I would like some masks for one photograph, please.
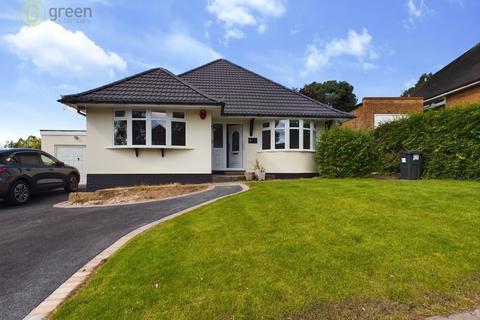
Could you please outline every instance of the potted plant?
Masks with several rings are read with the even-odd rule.
[[[245,178],[247,181],[251,181],[254,180],[255,176],[255,172],[253,171],[245,171],[244,176],[245,174]]]
[[[262,181],[265,180],[266,176],[266,171],[265,169],[258,160],[257,158],[254,165],[254,169],[255,175],[258,181]]]

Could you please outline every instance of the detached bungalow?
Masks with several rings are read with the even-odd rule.
[[[58,101],[75,109],[86,116],[87,123],[86,154],[87,190],[123,185],[168,183],[172,182],[191,183],[209,182],[216,173],[241,172],[252,169],[257,159],[269,175],[277,178],[288,177],[310,177],[316,175],[314,153],[316,137],[322,131],[327,129],[336,121],[340,122],[354,117],[328,105],[318,102],[224,59],[220,59],[176,76],[163,68],[155,68],[85,92],[64,96]]]

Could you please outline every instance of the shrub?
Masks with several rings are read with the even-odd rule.
[[[390,173],[395,173],[399,171],[399,151],[418,150],[422,151],[424,158],[424,176],[430,178],[475,179],[480,179],[480,105],[474,105],[469,107],[448,109],[415,114],[403,119],[381,125],[372,132],[382,158],[380,166],[382,171]]]
[[[327,177],[336,177],[340,178],[347,177],[361,177],[365,176],[376,169],[379,157],[372,135],[369,132],[357,131],[345,128],[336,128],[322,133],[317,143],[316,160],[320,176]]]

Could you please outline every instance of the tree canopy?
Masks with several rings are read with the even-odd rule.
[[[41,149],[41,139],[35,136],[31,135],[26,139],[20,138],[19,140],[15,141],[7,141],[5,145],[3,146],[6,148],[28,148]]]
[[[403,97],[407,97],[411,95],[414,90],[415,90],[421,85],[427,81],[431,78],[433,74],[431,73],[423,73],[419,78],[415,85],[412,86],[402,92],[401,96]]]
[[[352,110],[357,103],[357,96],[353,93],[354,87],[346,81],[329,80],[321,83],[313,82],[304,86],[299,92],[321,102],[328,104],[340,110],[348,112]]]

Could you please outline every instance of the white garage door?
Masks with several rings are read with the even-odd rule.
[[[57,158],[61,161],[78,169],[80,173],[80,184],[86,184],[85,156],[85,149],[86,149],[84,145],[75,146],[71,145],[56,145],[55,150],[55,154]]]
[[[405,117],[405,114],[374,114],[374,126],[375,128],[379,126],[380,124],[389,122],[397,120],[402,118]]]

